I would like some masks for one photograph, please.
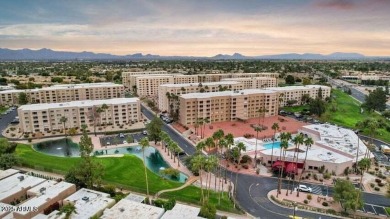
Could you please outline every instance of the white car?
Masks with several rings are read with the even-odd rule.
[[[148,135],[148,133],[145,129],[143,132],[143,135]]]
[[[124,138],[125,137],[123,133],[120,133],[119,136],[120,138]]]
[[[300,191],[305,192],[312,193],[312,188],[305,185],[300,185],[296,188]]]
[[[110,145],[110,142],[106,142],[106,145]]]
[[[125,140],[124,142],[123,140],[123,144],[127,144],[129,143]]]

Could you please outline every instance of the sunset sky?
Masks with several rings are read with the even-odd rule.
[[[149,53],[163,55],[180,55],[211,56],[222,53],[229,54],[236,52],[249,56],[288,53],[315,53],[328,54],[334,52],[355,52],[373,56],[390,56],[390,0],[236,0],[157,0],[153,1],[137,0],[110,1],[104,0],[77,1],[73,0],[62,1],[46,0],[13,0],[0,2],[0,48],[9,48],[13,49],[28,48],[35,49],[46,48],[65,51],[87,51],[117,54]]]

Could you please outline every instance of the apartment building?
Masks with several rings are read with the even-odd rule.
[[[322,94],[322,99],[325,99],[324,100],[328,97],[330,97],[331,87],[319,85],[307,85],[305,86],[294,86],[278,87],[266,88],[267,90],[271,90],[279,93],[279,106],[282,107],[288,105],[298,105],[302,104],[302,97],[306,94],[311,98],[317,98],[319,94],[320,89]],[[296,102],[294,103],[290,104],[292,103],[290,102]]]
[[[154,75],[160,75],[175,74],[173,73],[169,73],[166,71],[141,71],[139,72],[122,72],[122,84],[127,88],[133,88],[131,87],[135,85],[135,78],[132,76],[137,76]]]
[[[198,76],[194,75],[159,75],[155,76],[148,76],[136,77],[136,84],[137,94],[141,97],[146,97],[144,96],[153,97],[157,97],[158,95],[158,89],[160,85],[165,84],[177,84],[190,83],[194,83],[198,82]]]
[[[245,78],[227,78],[220,80],[223,81],[236,81],[244,84],[244,89],[261,89],[271,87],[278,87],[277,78],[271,77],[255,77],[251,78],[247,77]]]
[[[140,106],[140,102],[138,98],[113,98],[115,99],[101,100],[94,100],[76,101],[61,103],[51,103],[24,105],[18,108],[19,124],[20,130],[25,133],[44,132],[63,129],[63,125],[60,121],[64,115],[67,119],[65,126],[66,128],[79,127],[84,124],[91,128],[96,124],[112,124],[118,125],[127,124],[130,122],[137,122],[141,120]],[[98,108],[105,104],[107,106],[106,110],[100,114],[96,112]]]
[[[27,98],[30,103],[56,103],[73,101],[84,100],[95,100],[104,99],[119,98],[124,97],[124,86],[122,85],[111,83],[87,83],[83,84],[74,84],[54,85],[54,86],[37,89],[21,90],[14,90],[0,91],[0,105],[17,105],[18,101],[19,93],[24,92],[27,94]]]
[[[222,81],[220,82],[198,83],[174,84],[164,84],[159,86],[158,91],[158,106],[161,111],[170,111],[171,105],[173,106],[172,111],[176,109],[179,103],[177,96],[182,95],[180,94],[196,93],[215,92],[227,90],[240,90],[245,89],[244,84],[240,82],[234,81]],[[169,93],[169,95],[166,94]]]
[[[263,77],[276,78],[276,80],[279,76],[279,74],[277,73],[267,73],[263,72],[265,73],[230,73],[210,74],[201,74],[197,76],[199,77],[198,81],[203,83],[204,82],[215,82],[220,81],[224,79],[233,78],[246,78]]]
[[[245,120],[259,116],[258,109],[263,108],[266,110],[265,117],[277,115],[278,111],[278,94],[276,91],[255,89],[246,89],[239,91],[226,91],[210,93],[196,93],[184,94],[179,97],[180,106],[179,115],[179,122],[184,125],[190,125],[195,124],[198,118],[206,118],[211,122],[231,121],[238,120]]]

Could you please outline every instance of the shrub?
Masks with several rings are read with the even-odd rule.
[[[379,188],[380,187],[382,187],[386,184],[382,183],[378,183]]]
[[[375,181],[377,183],[381,183],[382,180],[378,178],[376,178]]]
[[[317,174],[313,174],[313,176],[314,180],[318,181],[318,177]]]
[[[308,200],[312,200],[312,195],[310,194],[308,194],[307,197]]]
[[[214,219],[216,216],[216,210],[215,206],[207,202],[203,205],[202,206],[200,210],[199,216],[202,217],[210,219]]]
[[[32,142],[32,138],[28,138],[28,142],[31,143]]]
[[[331,214],[336,214],[336,211],[333,209],[328,209],[327,208],[326,213]]]
[[[380,188],[379,187],[375,187],[374,190],[376,191],[380,191]]]
[[[331,178],[331,174],[329,173],[324,173],[323,176],[324,179],[330,179]]]
[[[245,164],[241,166],[245,169],[248,169],[250,167],[246,164]]]
[[[15,127],[11,127],[10,129],[11,131],[15,131],[17,129]]]
[[[308,204],[309,202],[309,201],[305,199],[304,202],[304,204]]]
[[[329,206],[330,205],[326,202],[324,202],[321,204],[325,207]]]
[[[245,156],[242,156],[240,163],[251,163],[252,162],[252,158],[248,155],[243,155]]]
[[[259,174],[260,172],[260,168],[257,168],[256,170],[256,174]]]
[[[373,188],[375,187],[375,184],[374,183],[370,183],[370,187]]]

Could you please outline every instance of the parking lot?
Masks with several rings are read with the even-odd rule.
[[[383,216],[389,216],[386,211],[384,207],[382,206],[375,205],[366,203],[364,203],[364,205],[362,209],[360,210],[366,213],[378,215]]]
[[[0,115],[0,136],[2,136],[1,132],[2,133],[4,129],[6,129],[9,124],[14,120],[17,115],[17,111],[16,108],[9,108],[11,109],[7,111]]]
[[[102,146],[106,146],[108,147],[114,145],[119,145],[124,144],[122,145],[139,142],[142,138],[146,136],[141,132],[139,133],[128,133],[118,134],[114,135],[106,136],[100,138],[100,142]],[[128,142],[129,138],[129,136],[131,136],[133,140],[133,142]]]

